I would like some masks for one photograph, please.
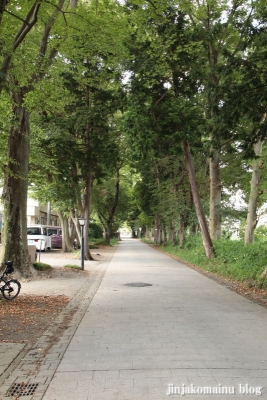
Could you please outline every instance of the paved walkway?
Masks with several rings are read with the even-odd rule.
[[[224,390],[236,394],[204,396],[212,398],[240,398],[239,392],[244,392],[243,396],[255,398],[257,393],[262,392],[262,398],[267,398],[266,391],[258,388],[266,386],[267,368],[267,347],[265,343],[265,334],[267,327],[267,310],[232,292],[184,265],[138,241],[125,240],[119,246],[109,266],[102,283],[75,334],[58,368],[54,378],[43,400],[79,399],[102,400],[152,399],[161,400],[168,398],[166,393],[177,392],[173,397],[179,397],[178,390],[190,391],[189,399],[199,398],[193,393],[197,387],[200,394],[202,388],[212,388],[220,393]],[[153,286],[142,286],[148,284]]]
[[[194,270],[137,240],[126,239],[121,242],[106,271],[102,270],[101,275],[93,291],[85,291],[81,305],[80,319],[76,319],[72,332],[66,332],[61,342],[54,346],[33,381],[38,382],[39,387],[32,399],[55,400],[123,400],[206,399],[254,399],[258,397],[267,400],[266,382],[267,374],[267,347],[265,341],[265,336],[267,329],[267,309],[260,306],[218,284]],[[49,379],[49,387],[44,379],[45,374]]]
[[[0,343],[0,376],[4,373],[7,368],[16,358],[19,354],[24,348],[26,344],[14,343]]]

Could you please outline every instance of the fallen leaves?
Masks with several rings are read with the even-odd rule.
[[[34,343],[51,324],[70,300],[66,295],[53,296],[21,295],[10,302],[0,298],[0,319],[1,323],[0,334],[0,342],[11,342]]]

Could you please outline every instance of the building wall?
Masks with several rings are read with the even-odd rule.
[[[49,225],[58,226],[59,224],[59,219],[57,213],[52,210],[51,211],[50,205],[45,206],[39,205],[39,202],[29,197],[27,203],[27,225],[36,224]],[[50,213],[50,221],[48,221],[48,216]]]
[[[27,206],[27,225],[36,224],[40,224],[58,226],[60,225],[58,216],[56,212],[52,210],[48,209],[48,206],[43,206],[39,205],[39,202],[35,200],[28,197]],[[3,225],[3,209],[1,201],[0,202],[0,235]],[[47,221],[47,214],[50,214],[50,221]],[[0,191],[0,196],[1,194],[1,189]]]

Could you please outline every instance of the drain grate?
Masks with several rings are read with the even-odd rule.
[[[14,383],[10,388],[7,393],[7,396],[30,396],[34,394],[37,387],[38,387],[38,383],[27,384],[23,383]]]
[[[152,284],[148,283],[136,282],[132,282],[134,283],[130,283],[124,284],[124,286],[135,287],[143,287],[152,286]]]

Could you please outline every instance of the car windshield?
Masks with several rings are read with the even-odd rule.
[[[41,228],[39,227],[31,227],[27,228],[27,235],[41,235]]]

